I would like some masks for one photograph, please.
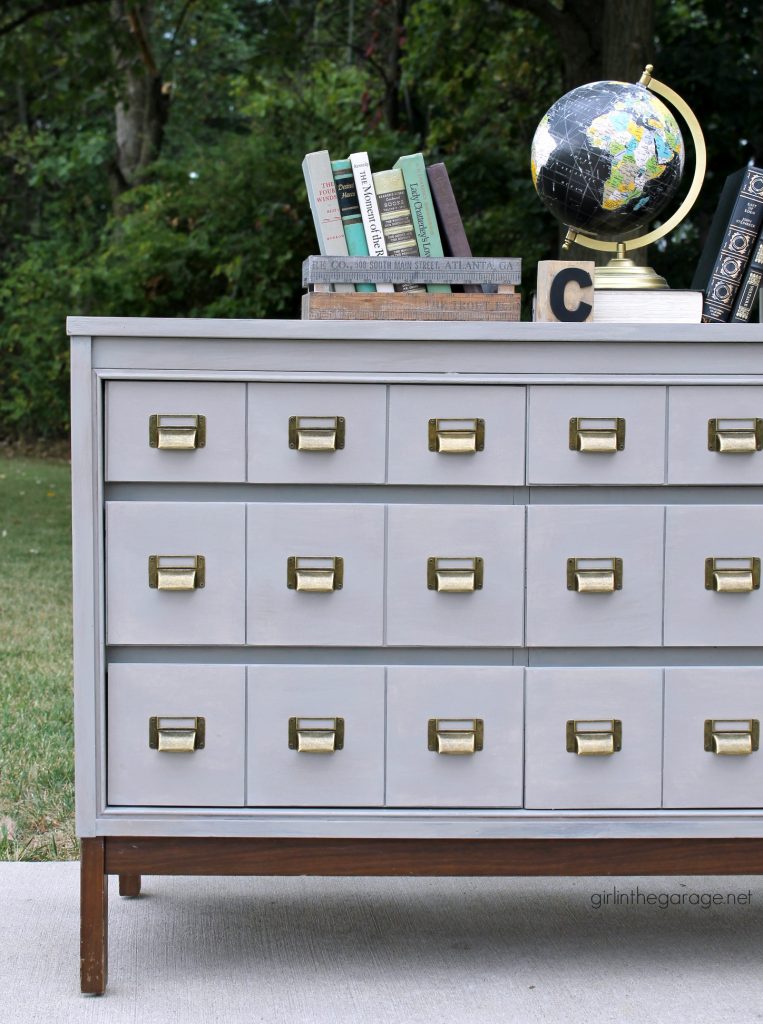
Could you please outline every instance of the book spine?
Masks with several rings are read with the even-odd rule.
[[[387,253],[376,194],[374,190],[369,158],[367,152],[357,152],[349,156],[354,177],[369,256],[386,257]],[[377,284],[376,291],[390,292],[394,290],[392,284]]]
[[[324,150],[307,154],[303,161],[302,167],[320,251],[321,255],[336,256],[347,256],[348,252],[328,150]],[[353,285],[340,284],[335,287],[337,292],[351,292],[355,290]]]
[[[460,257],[471,257],[471,251],[447,171],[444,163],[437,163],[425,168],[435,208],[445,255]],[[479,285],[464,285],[464,292],[478,292],[482,290]]]
[[[742,282],[731,318],[731,322],[741,322],[746,323],[756,319],[755,314],[760,286],[763,279],[763,237],[759,237],[753,255]]]
[[[400,157],[393,166],[402,172],[416,236],[419,255],[424,258],[436,258],[444,255],[438,228],[435,210],[427,177],[423,155],[419,153]],[[452,290],[448,284],[436,283],[427,283],[426,288],[429,293],[447,293]]]
[[[763,171],[755,166],[747,169],[706,290],[703,308],[703,322],[728,322],[732,313],[741,283],[750,260],[763,220]]]
[[[409,257],[418,255],[418,246],[401,170],[389,170],[373,174],[374,187],[376,191],[388,256]],[[426,291],[422,285],[406,283],[394,285],[395,291]]]
[[[354,256],[368,256],[368,250],[351,163],[349,160],[339,160],[331,162],[339,206],[349,255]],[[374,284],[359,283],[354,286],[357,291],[368,292],[375,292],[376,288]]]

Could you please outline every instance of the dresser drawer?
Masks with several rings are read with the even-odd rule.
[[[662,576],[664,508],[657,506],[551,506],[532,506],[528,510],[527,571],[527,647],[642,646],[660,645],[662,641]]]
[[[719,506],[676,506],[667,508],[666,534],[665,643],[669,645],[729,646],[755,646],[760,644],[763,615],[763,592],[760,588],[760,561],[763,557],[763,509],[759,506]]]
[[[524,485],[525,476],[525,389],[521,387],[456,385],[392,385],[390,389],[388,482],[393,484],[460,485]]]
[[[528,483],[533,484],[588,484],[609,485],[632,484],[662,484],[664,480],[665,456],[665,419],[666,389],[662,387],[640,386],[544,386],[529,388]]]
[[[759,732],[763,714],[763,668],[669,668],[665,675],[664,807],[763,807],[763,753],[759,748]]]
[[[245,571],[245,505],[232,503],[146,502],[106,502],[106,544],[107,642],[111,644],[243,644],[245,637]]]
[[[763,386],[674,386],[669,389],[668,482],[674,484],[763,484]]]
[[[105,475],[109,481],[206,482],[238,482],[246,479],[246,385],[237,383],[149,381],[111,381],[106,384]]]
[[[245,670],[242,666],[143,664],[111,664],[108,669],[108,804],[115,805],[199,807],[243,806],[245,773]]]
[[[387,589],[387,641],[390,645],[483,646],[520,646],[523,634],[524,568],[524,508],[516,506],[398,505],[388,509]]]
[[[457,807],[522,806],[523,715],[523,669],[507,667],[397,666],[387,669],[387,805],[406,807]]]
[[[650,668],[597,668],[573,669],[529,668],[526,673],[526,719],[525,806],[529,808],[616,808],[659,807],[661,802],[662,714],[662,669]]]
[[[381,645],[383,636],[384,506],[368,504],[272,504],[248,505],[247,548],[247,643],[258,645],[331,645],[350,646]]]
[[[251,666],[248,671],[249,692],[248,799],[249,805],[276,806],[381,806],[384,802],[384,668],[375,666]]]
[[[253,482],[326,483],[384,483],[386,454],[386,387],[382,385],[303,383],[286,384],[259,383],[248,385],[248,464],[249,480]]]

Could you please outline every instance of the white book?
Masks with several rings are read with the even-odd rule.
[[[329,154],[327,149],[307,154],[303,160],[302,167],[321,255],[334,256],[348,256],[348,251]],[[333,287],[336,292],[355,292],[355,287],[351,284],[338,284]]]
[[[703,292],[696,290],[675,290],[666,288],[652,290],[596,289],[594,293],[593,308],[593,321],[601,323],[700,323],[702,314]]]
[[[349,158],[352,166],[366,239],[370,257],[384,257],[388,255],[384,239],[381,219],[367,151],[350,154]],[[375,285],[378,292],[394,292],[394,285],[384,283]]]

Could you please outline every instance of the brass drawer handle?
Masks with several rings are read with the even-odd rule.
[[[720,558],[716,557],[705,559],[705,588],[720,593],[749,593],[760,588],[761,572],[761,563],[759,557],[730,558]]]
[[[329,593],[342,589],[344,560],[338,556],[289,556],[287,560],[287,588],[308,593]]]
[[[460,557],[456,558],[438,557],[430,557],[427,561],[427,587],[431,590],[447,593],[468,593],[482,589],[484,578],[484,560],[480,557]]]
[[[614,453],[625,449],[625,419],[618,417],[611,418],[599,417],[572,417],[569,423],[569,448],[573,451],[588,453]]]
[[[206,419],[205,415],[189,414],[152,414],[149,418],[149,443],[150,447],[162,450],[177,451],[189,451],[205,447],[206,441]]]
[[[566,724],[566,751],[580,756],[606,756],[614,754],[622,749],[622,720],[569,720]]]
[[[480,418],[469,419],[445,418],[428,420],[428,446],[430,451],[443,454],[469,454],[484,451],[485,427],[485,420]]]
[[[332,452],[343,449],[345,445],[345,418],[340,416],[319,417],[299,416],[290,416],[288,435],[290,449],[306,452]]]
[[[708,447],[710,451],[727,454],[750,454],[763,449],[763,419],[753,417],[743,418],[708,419]]]
[[[290,717],[288,725],[288,748],[301,753],[318,754],[330,754],[342,749],[344,745],[344,719],[340,717],[318,718],[310,718]]]
[[[469,755],[483,750],[484,744],[484,721],[480,719],[446,719],[434,718],[428,720],[428,750],[443,755]]]
[[[577,558],[567,558],[567,589],[581,593],[597,594],[612,593],[623,588],[623,562],[621,558]]]
[[[759,749],[759,739],[760,729],[759,720],[755,719],[739,720],[719,720],[709,719],[704,721],[704,750],[718,755],[731,756],[743,756],[751,754]]]
[[[205,587],[205,557],[201,555],[150,555],[148,559],[148,579],[150,588],[168,591],[190,591]]]
[[[205,717],[188,717],[154,716],[149,719],[149,747],[160,752],[173,753],[192,753],[196,750],[203,749],[205,745]]]

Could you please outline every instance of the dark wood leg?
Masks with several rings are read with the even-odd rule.
[[[119,896],[127,898],[134,898],[139,896],[141,891],[141,874],[119,874]]]
[[[107,906],[108,891],[105,867],[105,842],[103,838],[83,838],[81,842],[81,908],[80,963],[81,991],[86,994],[101,995],[105,991],[107,979]]]

